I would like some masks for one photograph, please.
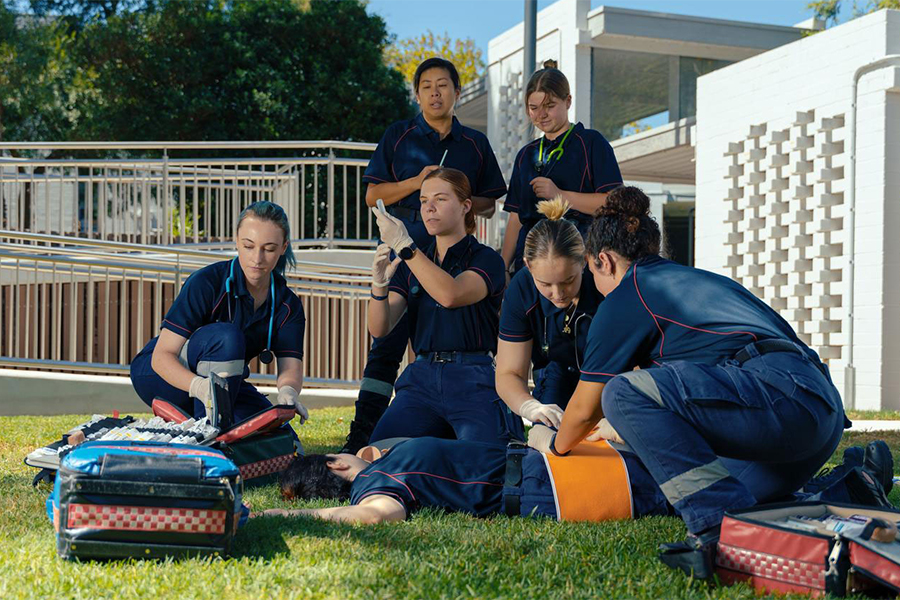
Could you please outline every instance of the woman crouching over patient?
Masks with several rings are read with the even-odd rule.
[[[511,410],[531,421],[558,427],[564,410],[579,381],[581,364],[592,319],[603,297],[597,290],[586,267],[584,242],[574,222],[563,218],[570,206],[560,196],[553,200],[539,202],[536,211],[544,217],[527,234],[524,246],[525,268],[516,273],[506,294],[500,322],[496,380],[497,392]],[[534,370],[535,387],[532,394],[528,388],[528,372],[531,365]]]
[[[500,306],[505,286],[504,262],[496,251],[479,243],[471,234],[475,228],[469,179],[456,169],[442,168],[427,174],[421,188],[421,216],[428,233],[436,238],[429,248],[417,248],[400,220],[388,214],[380,203],[374,210],[383,243],[377,248],[373,268],[372,296],[368,306],[368,331],[377,338],[388,334],[406,310],[409,314],[410,332],[416,360],[405,369],[397,382],[393,401],[378,423],[369,441],[374,442],[388,438],[429,436],[506,444],[511,436],[522,439],[521,421],[509,412],[495,391],[492,353],[496,351]],[[398,255],[392,261],[391,249]]]

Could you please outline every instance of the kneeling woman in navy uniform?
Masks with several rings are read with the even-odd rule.
[[[209,376],[214,374],[226,380],[236,423],[272,405],[266,397],[245,380],[249,375],[248,362],[257,356],[265,364],[276,359],[277,371],[278,404],[294,406],[303,423],[309,414],[299,399],[303,378],[303,349],[305,318],[300,299],[287,286],[283,274],[286,264],[295,265],[290,245],[289,223],[282,208],[264,200],[250,205],[239,216],[236,233],[237,258],[212,264],[199,270],[189,277],[164,319],[159,336],[151,340],[131,363],[131,378],[137,394],[149,406],[156,396],[168,400],[196,418],[203,418],[211,407]]]
[[[510,409],[528,420],[558,427],[563,411],[578,383],[581,363],[592,318],[602,299],[586,269],[583,240],[574,223],[563,218],[568,209],[568,203],[561,198],[538,203],[537,211],[545,217],[527,235],[524,248],[525,268],[514,276],[506,293],[500,322],[496,377],[497,392]],[[528,369],[534,367],[535,388],[532,396],[528,389]]]
[[[790,325],[765,303],[731,279],[659,258],[660,230],[649,214],[649,198],[632,186],[612,191],[591,226],[586,242],[588,261],[597,289],[605,295],[591,326],[580,382],[564,414],[558,433],[538,424],[529,434],[529,446],[563,455],[577,445],[603,417],[640,458],[691,532],[688,545],[694,548],[713,547],[724,512],[788,496],[800,488],[833,454],[846,423],[839,394],[816,353],[800,341]]]
[[[469,180],[463,173],[454,169],[442,168],[427,174],[421,187],[421,216],[428,232],[436,241],[427,249],[417,249],[403,223],[387,213],[381,204],[374,210],[383,242],[378,248],[373,266],[372,298],[368,306],[368,328],[375,339],[388,334],[407,310],[416,360],[406,368],[396,383],[394,400],[376,426],[371,437],[372,442],[388,438],[430,436],[506,444],[512,432],[521,436],[521,420],[513,418],[495,392],[492,353],[496,351],[499,309],[505,285],[504,265],[498,253],[477,241],[471,234],[475,227]],[[391,249],[398,257],[390,260]]]

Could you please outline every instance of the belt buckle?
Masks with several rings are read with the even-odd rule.
[[[432,362],[437,363],[446,363],[453,362],[453,352],[434,352]]]

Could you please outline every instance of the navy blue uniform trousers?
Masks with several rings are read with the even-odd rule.
[[[521,419],[510,411],[495,392],[495,373],[491,356],[486,356],[472,357],[465,363],[453,362],[437,363],[423,357],[410,364],[397,381],[394,400],[377,424],[371,436],[371,442],[397,437],[432,437],[483,442],[505,446],[511,439],[524,440],[524,429]]]
[[[752,357],[741,365],[733,359],[715,366],[679,361],[616,376],[604,388],[602,398],[603,413],[622,438],[639,457],[691,532],[697,533],[719,524],[725,511],[788,497],[816,473],[836,449],[846,423],[841,400],[829,377],[804,353],[778,352],[760,355],[752,344],[746,348]]]
[[[544,368],[534,372],[535,385],[532,396],[543,404],[557,404],[560,408],[565,409],[578,384],[580,377],[580,372],[573,367],[567,366],[555,361],[551,361]]]
[[[183,365],[198,375],[208,376],[210,372],[226,375],[233,414],[234,424],[272,406],[268,398],[244,380],[250,373],[245,363],[245,339],[243,330],[230,323],[213,323],[199,328],[191,335],[182,350],[180,358]],[[206,410],[202,402],[189,396],[188,392],[176,388],[167,382],[153,370],[151,363],[152,351],[140,353],[132,362],[130,369],[133,386],[142,401],[151,406],[154,398],[159,397],[172,403],[197,419],[206,418]],[[286,423],[285,428],[290,430],[296,439],[296,432]]]

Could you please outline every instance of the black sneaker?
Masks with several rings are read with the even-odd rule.
[[[893,485],[893,472],[894,468],[893,459],[889,446],[882,440],[877,440],[869,443],[865,449],[863,469],[880,483],[885,496],[889,494]]]
[[[889,501],[880,481],[865,469],[858,467],[847,473],[844,483],[851,501],[856,504],[875,507],[888,508],[893,509],[894,507]]]
[[[372,430],[361,425],[357,420],[351,421],[350,430],[346,438],[344,446],[341,448],[340,453],[355,454],[362,448],[367,445],[371,434]]]
[[[721,526],[717,526],[697,534],[690,533],[683,542],[660,544],[658,548],[660,560],[669,567],[679,570],[697,579],[710,580],[715,574],[715,568],[717,549]]]

